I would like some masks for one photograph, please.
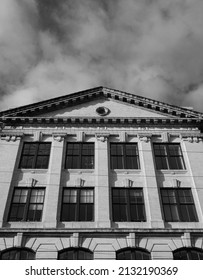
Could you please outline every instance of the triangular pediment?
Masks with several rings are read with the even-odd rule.
[[[16,108],[5,111],[0,113],[0,118],[13,118],[17,117],[30,118],[69,118],[73,117],[75,118],[79,117],[94,118],[138,118],[170,118],[174,119],[181,118],[203,118],[203,114],[192,110],[186,109],[136,95],[116,90],[103,87],[99,87],[63,96]]]
[[[154,112],[151,110],[143,108],[130,104],[108,98],[101,98],[103,97],[80,104],[67,107],[46,113],[43,113],[37,116],[39,117],[52,118],[60,118],[81,117],[92,118],[101,117],[120,118],[118,117],[127,118],[160,118],[158,117],[166,118],[167,116],[163,114]]]

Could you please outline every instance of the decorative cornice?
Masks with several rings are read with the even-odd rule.
[[[36,124],[51,124],[49,125],[56,124],[58,125],[63,124],[101,124],[105,124],[112,125],[110,124],[127,125],[182,125],[203,125],[203,119],[195,118],[185,118],[181,119],[165,118],[117,118],[114,117],[110,118],[99,118],[95,117],[91,118],[87,117],[81,117],[59,118],[51,118],[21,117],[6,117],[8,118],[4,118],[4,121],[5,125],[11,125],[13,124],[24,125],[32,123],[33,125]],[[1,117],[0,120],[1,122]]]

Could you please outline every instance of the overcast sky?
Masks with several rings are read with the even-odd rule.
[[[190,106],[197,110],[203,112],[203,0],[0,0],[0,110],[15,107],[98,86],[104,86],[128,92],[181,106]]]

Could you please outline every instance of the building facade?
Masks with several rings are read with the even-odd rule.
[[[0,133],[0,259],[203,259],[203,114],[190,109],[174,106],[147,98],[103,87],[99,87],[5,111],[0,113],[1,128]]]

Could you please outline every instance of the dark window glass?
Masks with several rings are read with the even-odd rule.
[[[119,260],[147,260],[151,259],[150,253],[147,251],[143,249],[137,248],[125,248],[127,249],[123,249],[117,252],[116,253],[116,259]]]
[[[46,143],[34,142],[26,143],[25,141],[23,148],[20,163],[19,168],[29,168],[46,169],[48,168],[49,160],[50,155],[51,143]]]
[[[111,168],[112,169],[139,169],[140,167],[138,151],[137,144],[135,143],[129,143],[125,144],[121,143],[111,143],[110,148]]]
[[[91,188],[64,188],[63,193],[62,207],[61,216],[61,220],[64,221],[93,221],[94,217],[94,190]]]
[[[174,260],[203,260],[203,250],[196,248],[183,248],[179,249],[173,252],[173,256]]]
[[[8,249],[0,253],[0,259],[3,260],[34,260],[35,258],[35,253],[29,249],[24,248],[20,248],[16,249],[17,248],[13,249]]]
[[[61,252],[59,252],[58,257],[59,260],[92,260],[93,258],[93,253],[89,250],[80,248],[71,248],[69,249],[64,250]]]
[[[161,193],[163,208],[165,220],[167,222],[194,222],[198,221],[197,215],[192,195],[191,189],[185,188],[161,188]]]
[[[9,221],[41,221],[43,208],[44,203],[45,189],[41,188],[15,188],[14,191],[13,197],[10,209]]]
[[[142,189],[138,188],[135,189],[131,188],[112,188],[112,197],[113,217],[113,221],[132,221],[130,222],[136,221],[134,222],[146,221],[143,193]]]
[[[94,167],[94,143],[79,143],[75,142],[77,143],[67,143],[66,157],[65,164],[65,168],[68,169],[93,169]]]
[[[180,145],[178,144],[154,144],[154,152],[156,164],[157,169],[185,169],[185,166],[183,157]]]

